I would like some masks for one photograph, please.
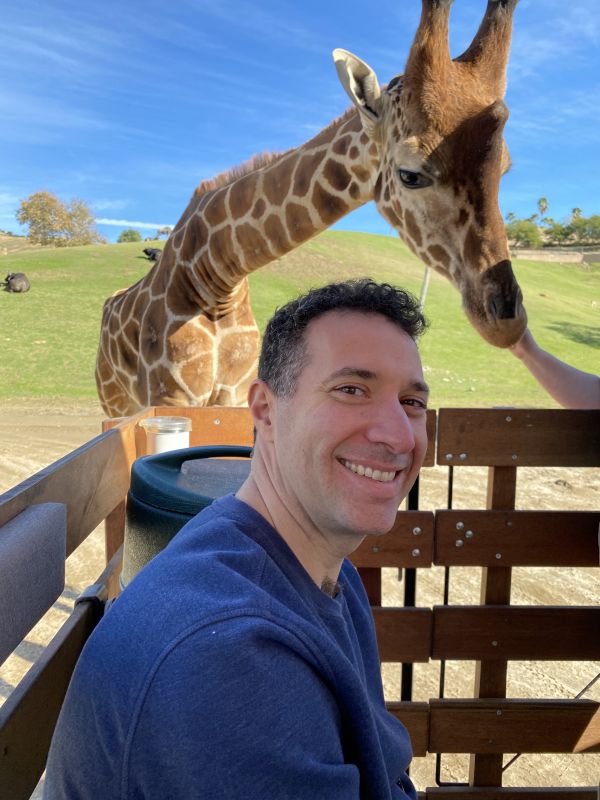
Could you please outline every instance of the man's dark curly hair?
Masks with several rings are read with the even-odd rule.
[[[398,326],[414,340],[423,333],[428,324],[419,307],[418,301],[409,293],[386,283],[380,284],[368,278],[364,278],[345,282],[335,283],[311,290],[277,310],[267,325],[263,338],[258,370],[258,377],[263,380],[277,397],[288,398],[294,394],[298,378],[306,363],[305,331],[311,321],[330,311],[355,311],[371,314],[380,314]]]

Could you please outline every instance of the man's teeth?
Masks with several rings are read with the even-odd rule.
[[[396,474],[396,471],[384,471],[377,469],[374,470],[369,467],[364,467],[363,465],[350,462],[346,460],[342,460],[343,465],[355,473],[382,482],[389,482],[393,480]]]

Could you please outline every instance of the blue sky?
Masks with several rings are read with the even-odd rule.
[[[14,216],[20,200],[40,189],[49,189],[65,201],[80,196],[102,222],[97,229],[112,242],[124,227],[138,227],[144,236],[178,221],[197,183],[260,152],[285,150],[305,142],[349,105],[335,72],[330,51],[339,46],[357,53],[375,69],[382,84],[402,71],[420,12],[420,0],[365,2],[238,0],[141,0],[90,2],[86,0],[4,0],[0,34],[0,228],[20,232]],[[576,205],[587,215],[600,213],[600,16],[596,0],[521,0],[516,10],[507,97],[511,115],[505,132],[514,166],[503,181],[500,200],[502,213],[534,214],[540,196],[549,198],[548,215],[563,220]],[[451,20],[451,52],[456,56],[469,44],[483,14],[486,0],[455,0]],[[337,227],[388,234],[393,232],[371,203],[345,218]]]

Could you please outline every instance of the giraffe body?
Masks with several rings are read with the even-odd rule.
[[[451,61],[447,44],[448,0],[423,0],[422,17],[403,76],[395,78],[382,91],[372,70],[357,57],[340,49],[333,52],[338,74],[354,106],[303,146],[279,155],[260,157],[241,168],[200,185],[168,240],[158,263],[135,285],[110,297],[104,305],[96,378],[101,403],[109,416],[126,416],[148,405],[242,405],[256,370],[259,335],[250,304],[247,275],[294,249],[358,206],[374,199],[380,212],[424,262],[446,276],[461,292],[466,316],[489,343],[505,348],[519,339],[527,324],[520,291],[512,272],[504,228],[497,201],[499,179],[510,163],[501,133],[508,114],[502,99],[514,0],[491,0],[479,31],[465,55]]]

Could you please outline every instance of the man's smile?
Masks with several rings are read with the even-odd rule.
[[[352,472],[370,479],[381,482],[392,482],[398,473],[395,471],[387,471],[376,469],[343,459],[339,459],[341,464]]]

